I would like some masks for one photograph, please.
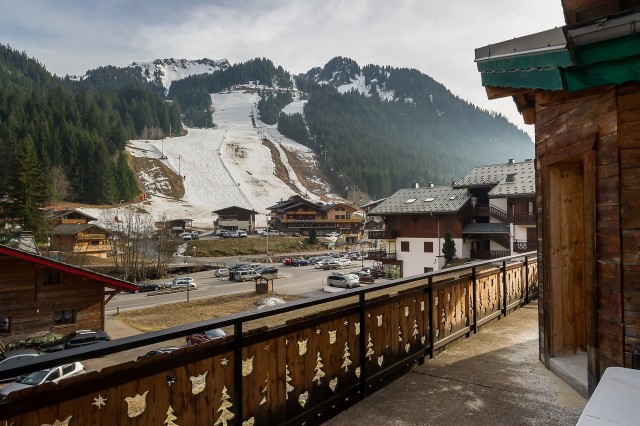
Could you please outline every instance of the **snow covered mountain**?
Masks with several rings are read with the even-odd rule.
[[[173,81],[180,80],[193,75],[209,74],[228,69],[230,65],[227,59],[214,60],[206,58],[196,60],[178,59],[169,58],[171,59],[157,59],[152,62],[134,62],[130,66],[141,70],[143,76],[149,81],[163,87],[167,93]]]

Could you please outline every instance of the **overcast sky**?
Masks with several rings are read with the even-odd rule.
[[[231,63],[243,62],[256,57],[265,57],[295,74],[323,65],[336,55],[352,58],[361,66],[368,64],[415,68],[439,81],[455,94],[483,108],[499,112],[532,135],[533,126],[524,126],[511,99],[487,101],[474,60],[474,48],[564,25],[561,0],[516,1],[494,0],[230,0],[156,0],[152,2],[125,0],[21,0],[0,0],[0,41],[35,58],[56,75],[84,74],[87,70],[106,65],[125,66],[135,61],[151,61],[158,58],[213,59],[227,58]]]

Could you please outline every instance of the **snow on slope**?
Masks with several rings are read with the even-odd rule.
[[[277,146],[282,161],[288,169],[294,184],[303,195],[307,191],[297,178],[284,153],[283,148],[299,151],[313,162],[311,150],[282,136],[274,126],[268,126],[256,119],[257,128],[253,127],[250,116],[257,108],[258,95],[254,92],[230,91],[212,95],[215,112],[212,118],[217,128],[201,129],[189,129],[186,136],[154,141],[134,140],[129,142],[127,149],[134,156],[160,159],[163,153],[167,158],[164,163],[184,177],[185,197],[181,200],[169,199],[155,190],[162,182],[145,181],[146,176],[141,176],[147,191],[147,197],[142,207],[151,213],[157,221],[163,214],[170,218],[183,218],[194,219],[194,227],[211,228],[213,219],[211,211],[233,206],[238,206],[254,210],[261,214],[257,219],[259,227],[266,225],[266,208],[295,194],[290,188],[273,174],[273,164],[270,151],[260,140],[261,132]],[[81,209],[99,218],[98,209]],[[319,197],[308,192],[308,199],[319,201]],[[106,214],[115,215],[115,210]]]
[[[141,67],[143,76],[150,81],[160,84],[168,91],[173,81],[179,80],[193,75],[208,74],[212,74],[218,71],[226,69],[230,66],[227,59],[213,60],[207,58],[196,60],[172,59],[158,59],[152,62],[135,62],[130,65],[132,67]]]

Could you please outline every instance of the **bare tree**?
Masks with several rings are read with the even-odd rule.
[[[105,221],[111,228],[112,253],[115,266],[122,270],[125,279],[137,281],[146,279],[147,270],[153,263],[155,258],[154,225],[152,216],[141,210],[135,204],[119,207],[114,218],[109,217]]]
[[[70,187],[70,183],[62,167],[58,166],[54,166],[52,169],[52,182],[51,180],[52,196],[54,201],[60,201],[66,199],[69,194]]]

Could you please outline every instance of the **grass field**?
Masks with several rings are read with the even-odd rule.
[[[266,254],[267,250],[267,237],[251,238],[227,239],[218,238],[210,240],[202,240],[188,241],[188,253],[193,253],[195,247],[195,256],[202,257],[236,256],[241,255],[255,255]],[[282,253],[317,251],[328,250],[321,243],[309,244],[308,239],[304,237],[268,237],[268,251],[275,254]]]

